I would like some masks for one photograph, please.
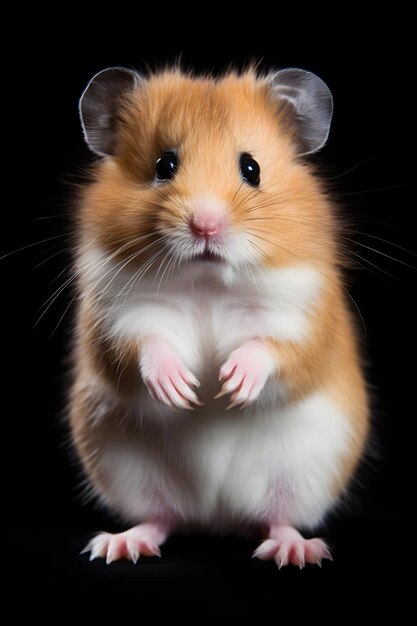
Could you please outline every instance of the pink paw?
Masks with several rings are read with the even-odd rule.
[[[169,346],[164,340],[154,337],[150,337],[145,340],[142,350],[140,361],[140,371],[145,384],[151,396],[162,403],[173,409],[193,409],[189,402],[202,406],[193,388],[200,385],[199,381],[186,367],[181,359]]]
[[[121,533],[113,534],[103,532],[94,537],[80,553],[90,552],[89,560],[91,561],[97,558],[105,558],[107,564],[119,559],[126,559],[131,561],[135,564],[141,555],[146,556],[156,556],[160,557],[161,553],[158,544],[164,541],[166,535],[159,534],[151,524],[141,524]]]
[[[306,539],[294,529],[288,527],[284,527],[286,532],[278,533],[282,537],[268,539],[261,544],[254,553],[253,556],[262,560],[275,560],[279,569],[284,566],[291,564],[298,566],[301,570],[307,564],[316,564],[321,567],[322,559],[326,559],[333,560],[329,549],[323,540],[318,538]]]
[[[275,362],[272,355],[260,340],[254,339],[233,351],[224,365],[221,367],[219,379],[222,384],[222,390],[214,397],[217,398],[227,394],[231,394],[231,402],[227,408],[228,409],[238,405],[247,406],[257,399],[265,384],[275,367]]]

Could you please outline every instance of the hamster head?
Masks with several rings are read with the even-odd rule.
[[[82,229],[112,255],[134,265],[143,265],[153,259],[170,264],[170,272],[180,272],[189,264],[227,268],[236,274],[252,268],[283,266],[308,261],[321,263],[332,247],[333,215],[318,181],[303,157],[321,148],[327,139],[332,115],[332,96],[323,81],[311,73],[296,69],[282,70],[261,78],[252,70],[242,74],[231,73],[219,79],[191,77],[176,70],[159,73],[146,78],[122,68],[110,68],[99,73],[89,83],[80,100],[80,112],[85,138],[90,148],[101,157],[92,183],[87,189],[82,211]]]

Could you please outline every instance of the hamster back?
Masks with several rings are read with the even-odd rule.
[[[312,534],[348,487],[365,446],[368,427],[368,403],[351,314],[343,292],[338,220],[332,203],[305,156],[319,150],[327,140],[333,108],[331,93],[320,78],[303,70],[287,69],[261,77],[251,70],[218,78],[194,77],[175,70],[144,76],[122,68],[110,68],[94,76],[79,100],[85,142],[98,157],[92,178],[83,191],[77,217],[78,244],[76,254],[79,298],[70,415],[74,444],[96,498],[133,526],[119,534],[100,533],[85,547],[91,558],[129,559],[160,554],[160,547],[170,533],[197,528],[213,533],[244,532],[262,533],[264,539],[254,555],[262,559],[274,559],[278,565],[316,563],[332,556],[322,538],[305,538],[299,530]]]

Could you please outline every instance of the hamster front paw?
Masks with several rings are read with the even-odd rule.
[[[143,342],[139,365],[143,380],[151,396],[158,401],[173,409],[193,409],[190,402],[200,406],[202,405],[193,388],[200,386],[199,381],[186,367],[182,360],[171,348],[166,341],[158,337],[148,337]]]
[[[269,377],[275,369],[275,362],[272,355],[262,341],[254,338],[232,352],[229,357],[220,370],[219,380],[222,384],[222,390],[214,397],[217,398],[227,394],[231,394],[231,402],[226,409],[229,409],[238,405],[247,406],[257,399]]]

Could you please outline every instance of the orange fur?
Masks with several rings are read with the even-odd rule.
[[[308,339],[304,345],[268,339],[277,355],[278,375],[288,388],[292,400],[300,399],[315,389],[322,389],[332,396],[351,421],[354,433],[350,450],[334,488],[336,493],[346,485],[362,453],[367,433],[368,415],[366,391],[361,371],[352,322],[341,286],[338,226],[333,207],[311,167],[298,158],[285,117],[268,97],[266,83],[251,71],[241,76],[232,73],[219,80],[190,78],[177,71],[168,71],[151,77],[125,101],[115,157],[98,163],[92,184],[85,190],[80,212],[80,251],[86,251],[92,238],[111,254],[124,242],[128,242],[136,235],[150,234],[149,242],[155,241],[159,228],[175,227],[188,220],[191,199],[208,191],[226,203],[231,226],[253,234],[265,267],[290,267],[302,263],[317,269],[325,281]],[[77,375],[72,414],[73,431],[82,455],[89,459],[98,440],[87,423],[88,403],[93,401],[82,384],[83,378],[99,379],[98,386],[114,385],[128,395],[134,387],[138,344],[109,345],[105,330],[100,325],[100,307],[90,298],[80,306],[77,361],[83,364]],[[180,166],[176,179],[162,189],[151,186],[156,160],[163,152],[180,146]],[[259,192],[241,185],[236,157],[239,152],[250,152],[261,165],[261,186]],[[126,260],[138,244],[131,244],[116,256]],[[147,252],[130,262],[132,266],[144,264],[152,252]],[[92,460],[86,462],[89,472],[98,474]]]

